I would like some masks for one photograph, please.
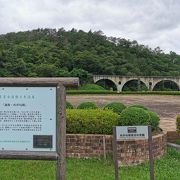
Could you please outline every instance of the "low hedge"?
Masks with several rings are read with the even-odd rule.
[[[96,104],[93,102],[84,102],[80,104],[77,108],[78,109],[97,109],[98,108]]]
[[[127,107],[123,104],[118,102],[113,102],[108,104],[103,108],[105,109],[109,109],[118,114],[119,114]]]
[[[117,126],[119,121],[119,115],[113,112],[108,110],[94,109],[87,109],[89,110],[83,109],[67,109],[66,117],[67,121],[67,133],[76,133],[95,134],[112,134],[112,128],[113,126]]]
[[[117,91],[103,90],[67,90],[67,94],[69,94],[70,96],[70,94],[74,95],[79,94],[114,94],[119,95],[117,94],[121,95],[132,94],[132,95],[136,94],[141,95],[180,95],[180,91],[125,91],[117,93]]]
[[[178,114],[176,120],[177,131],[179,131],[180,133],[180,114]]]
[[[85,84],[78,89],[79,90],[88,90],[89,91],[90,90],[95,91],[100,90],[101,91],[105,90],[103,87],[96,84]]]
[[[84,94],[117,94],[117,91],[103,90],[69,90],[68,89],[67,94],[71,95]]]
[[[66,109],[74,109],[73,105],[69,102],[67,100],[66,102]]]

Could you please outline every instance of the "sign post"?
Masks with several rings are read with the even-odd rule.
[[[113,157],[115,172],[115,180],[118,180],[118,167],[117,152],[117,142],[116,138],[117,136],[116,131],[116,127],[113,127]]]
[[[118,168],[117,151],[117,142],[120,141],[137,140],[148,140],[149,155],[150,169],[150,180],[154,180],[154,165],[153,161],[152,144],[152,137],[151,126],[116,126],[114,127],[113,128],[113,157],[115,172],[115,180],[118,180]]]
[[[65,157],[66,153],[65,149],[66,131],[65,108],[66,103],[65,99],[66,97],[64,83],[66,86],[66,80],[59,78],[0,78],[0,159],[13,159],[36,160],[56,160],[56,180],[65,180]],[[78,85],[78,78],[72,78],[71,82],[69,78],[67,85]]]
[[[153,158],[152,143],[152,135],[151,126],[148,126],[148,142],[149,152],[149,156],[150,170],[150,180],[154,180],[154,163]]]

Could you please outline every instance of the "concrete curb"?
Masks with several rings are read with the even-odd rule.
[[[167,146],[174,148],[179,151],[180,151],[180,145],[172,143],[167,143]]]

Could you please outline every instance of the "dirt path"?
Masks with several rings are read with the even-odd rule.
[[[169,131],[174,131],[176,128],[176,116],[180,111],[180,96],[172,96],[144,95],[75,95],[71,96],[67,96],[67,100],[73,104],[75,106],[79,105],[82,102],[92,101],[97,103],[97,105],[101,107],[110,102],[116,101],[117,102],[121,102],[125,104],[126,105],[137,104],[141,104],[147,107],[151,110],[157,112],[161,119],[160,123],[160,127],[164,130]]]

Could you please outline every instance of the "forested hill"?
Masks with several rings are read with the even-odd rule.
[[[128,75],[162,76],[180,76],[180,56],[173,52],[166,54],[162,52],[160,48],[151,49],[146,46],[138,44],[137,41],[131,41],[121,38],[105,37],[101,31],[95,32],[90,31],[87,33],[81,30],[78,31],[74,29],[70,31],[66,31],[62,28],[58,30],[52,29],[39,29],[30,31],[14,33],[9,33],[5,35],[0,35],[0,76],[74,76],[78,76],[86,78],[87,72],[91,74],[105,74]]]

